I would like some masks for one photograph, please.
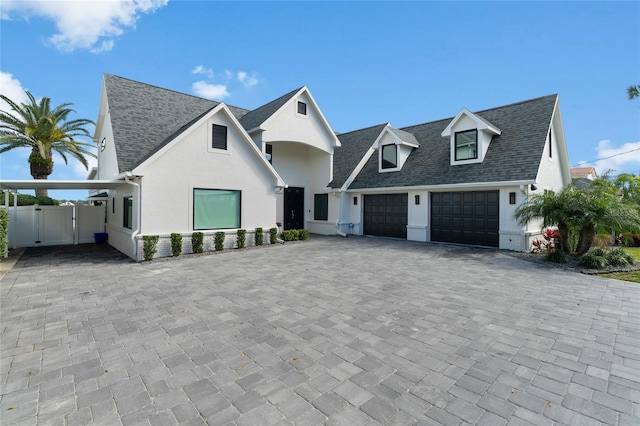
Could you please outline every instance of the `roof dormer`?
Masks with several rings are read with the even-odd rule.
[[[419,143],[413,134],[400,130],[392,128],[388,123],[373,144],[372,148],[378,150],[379,162],[379,173],[397,171],[401,170],[403,165],[413,149],[419,147]]]
[[[450,164],[454,165],[478,163],[482,162],[487,151],[493,136],[501,134],[501,130],[488,121],[466,109],[462,108],[445,129],[440,136],[450,138]]]

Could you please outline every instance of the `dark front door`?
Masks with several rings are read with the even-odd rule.
[[[499,191],[470,191],[468,192],[431,192],[431,240],[436,241],[495,247],[499,247]]]
[[[284,218],[283,220],[284,230],[293,229],[304,229],[304,188],[300,187],[289,187],[284,189]]]
[[[367,235],[407,238],[408,200],[408,193],[402,193],[398,194],[386,194],[364,195],[364,234]]]

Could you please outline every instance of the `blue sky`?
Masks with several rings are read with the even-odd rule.
[[[625,88],[640,83],[640,2],[220,2],[148,0],[91,2],[3,0],[0,5],[2,18],[0,30],[0,92],[18,101],[26,88],[37,97],[49,96],[54,104],[73,102],[77,118],[97,119],[103,73],[109,73],[182,92],[199,95],[251,110],[296,88],[307,84],[334,131],[343,132],[386,122],[401,127],[454,116],[463,107],[477,111],[558,92],[571,167],[587,161],[600,172],[611,168],[616,173],[640,173],[640,99],[628,101]],[[0,179],[30,179],[26,149],[0,155]],[[69,165],[57,160],[51,179],[84,179],[88,172],[72,159]],[[50,194],[56,198],[84,198],[86,192],[55,191]],[[608,156],[608,160],[590,162]]]

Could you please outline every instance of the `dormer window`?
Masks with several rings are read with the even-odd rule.
[[[398,163],[397,162],[397,145],[394,144],[390,145],[382,145],[382,169],[387,169],[396,168]]]
[[[478,134],[477,129],[455,132],[455,161],[477,159],[478,157]]]
[[[453,166],[480,163],[484,160],[493,137],[501,135],[501,130],[487,120],[463,107],[460,112],[455,116],[441,134],[441,136],[449,139],[450,147],[450,164]]]

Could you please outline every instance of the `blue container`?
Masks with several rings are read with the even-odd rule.
[[[106,233],[94,233],[94,237],[96,245],[97,244],[106,244],[108,240],[108,234]]]

